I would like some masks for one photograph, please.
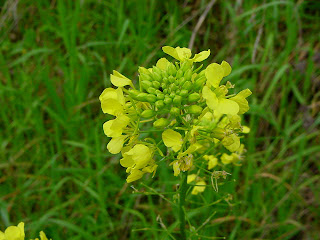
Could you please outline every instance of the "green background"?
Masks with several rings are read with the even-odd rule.
[[[236,85],[236,91],[249,87],[254,94],[248,98],[251,108],[243,120],[252,130],[243,140],[248,150],[241,167],[228,166],[224,169],[233,175],[222,182],[217,193],[209,186],[202,195],[188,197],[188,215],[192,226],[201,228],[193,239],[265,239],[319,239],[320,167],[320,82],[319,78],[320,56],[320,1],[253,1],[216,1],[206,17],[203,14],[210,1],[84,0],[79,1],[63,0],[8,0],[1,1],[0,38],[0,229],[25,221],[27,236],[34,237],[43,229],[53,240],[76,239],[172,239],[169,235],[177,231],[176,212],[164,198],[172,199],[174,195],[164,194],[162,198],[157,192],[173,192],[180,178],[173,177],[172,168],[165,164],[160,166],[154,179],[147,177],[131,186],[125,183],[126,172],[119,164],[119,156],[110,155],[105,147],[109,139],[103,134],[102,124],[111,117],[102,114],[98,97],[105,87],[110,86],[109,74],[115,69],[136,81],[138,66],[151,67],[158,58],[166,56],[161,50],[163,45],[187,47],[201,15],[204,21],[196,33],[193,52],[211,49],[211,56],[204,63],[228,61],[234,69],[228,80]]]

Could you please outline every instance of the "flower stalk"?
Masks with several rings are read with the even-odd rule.
[[[188,175],[187,171],[185,172],[183,172],[182,175],[181,182],[179,190],[179,213],[180,231],[180,239],[182,240],[186,240],[186,227],[185,229],[186,224],[185,207],[185,200],[188,187],[187,180]]]

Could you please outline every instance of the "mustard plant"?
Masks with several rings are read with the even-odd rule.
[[[250,130],[246,127],[241,125],[241,116],[250,109],[246,98],[252,94],[248,88],[236,94],[229,91],[235,86],[228,81],[221,85],[221,81],[231,73],[231,66],[224,60],[221,64],[212,63],[205,68],[197,65],[209,57],[210,50],[200,52],[192,57],[191,50],[187,48],[165,46],[161,49],[167,54],[174,58],[173,62],[161,57],[152,68],[139,67],[139,80],[136,85],[128,78],[114,70],[110,77],[111,81],[115,88],[106,88],[99,97],[103,112],[114,116],[115,118],[104,123],[103,128],[105,135],[111,138],[107,146],[110,153],[115,154],[121,153],[120,165],[125,168],[128,175],[126,181],[130,183],[142,178],[146,173],[155,176],[159,161],[166,160],[171,167],[175,177],[180,177],[180,186],[178,191],[179,201],[180,239],[187,239],[185,208],[185,200],[188,188],[192,188],[191,194],[195,195],[204,192],[209,182],[205,175],[201,174],[203,168],[198,166],[206,166],[206,173],[211,173],[211,181],[229,175],[224,171],[214,171],[217,165],[240,164],[245,148],[240,142],[240,136]],[[213,189],[217,190],[218,184],[212,184]]]

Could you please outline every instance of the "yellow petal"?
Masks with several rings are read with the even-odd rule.
[[[215,93],[210,90],[207,86],[204,86],[202,92],[204,100],[205,99],[207,104],[210,109],[215,110],[218,105],[218,99]]]
[[[7,240],[5,239],[5,235],[1,230],[0,232],[0,240]]]
[[[239,137],[235,134],[230,134],[232,135],[226,136],[222,141],[222,145],[223,143],[224,147],[228,149],[229,151],[234,152],[238,150],[240,146],[240,141]]]
[[[232,69],[230,65],[226,61],[222,61],[221,65],[224,71],[224,77],[229,75],[231,73]]]
[[[231,155],[229,155],[225,153],[221,156],[221,162],[226,165],[231,163],[233,160],[233,156]]]
[[[180,150],[182,146],[183,141],[182,138],[181,134],[171,129],[167,129],[162,133],[162,137],[164,144],[168,147],[170,147],[176,152]]]
[[[163,47],[162,48],[163,52],[164,52],[169,55],[178,60],[180,60],[178,55],[175,49],[175,48],[169,46],[165,46]]]
[[[187,48],[183,48],[177,47],[176,50],[177,54],[179,58],[178,60],[182,61],[190,58],[191,56],[191,50]]]
[[[191,174],[187,176],[187,182],[188,184],[192,182],[196,179],[197,175],[195,174]]]
[[[220,82],[222,79],[224,75],[224,71],[222,66],[216,63],[211,63],[205,70],[205,75],[208,81],[212,86],[216,88],[219,86]]]
[[[127,168],[130,167],[131,167],[135,164],[131,156],[125,156],[124,158],[120,159],[120,165]]]
[[[210,48],[209,50],[200,52],[199,54],[195,54],[194,58],[192,59],[194,63],[195,62],[199,62],[203,61],[209,57],[210,53]]]
[[[129,155],[130,156],[131,156],[133,160],[136,165],[135,168],[140,169],[146,167],[147,165],[151,160],[152,155],[152,151],[146,146],[142,144],[137,144],[129,151],[125,153],[125,156]]]
[[[108,121],[103,124],[103,128],[104,134],[108,136],[109,137],[117,137],[116,131],[115,133],[112,128],[111,129],[112,123],[116,120],[110,120]]]
[[[20,228],[15,226],[9,226],[5,231],[5,239],[8,240],[24,240],[24,232],[22,232]]]
[[[169,63],[169,62],[166,58],[162,58],[158,60],[156,64],[156,67],[160,68],[162,70],[166,70]]]
[[[108,99],[114,99],[116,100],[118,98],[116,90],[112,88],[108,88],[104,89],[104,90],[99,97],[99,99],[101,102]]]
[[[43,231],[41,231],[40,234],[40,239],[43,240],[48,240],[48,239]]]
[[[243,125],[242,132],[246,134],[250,132],[250,128],[246,126],[244,126]]]
[[[250,96],[253,93],[248,89],[246,89],[240,92],[234,97],[233,97],[229,99],[235,102],[239,105],[239,113],[237,114],[243,114],[249,110],[248,100],[247,102],[246,97]]]
[[[124,108],[123,107],[119,101],[114,99],[108,99],[101,102],[101,104],[102,112],[107,113],[115,116],[124,112]]]
[[[113,72],[114,73],[110,75],[110,78],[113,85],[119,87],[123,87],[127,85],[132,85],[132,81],[129,79],[125,77],[125,76],[114,70]]]
[[[110,153],[115,154],[119,153],[123,147],[123,145],[127,136],[125,135],[120,135],[122,136],[112,138],[109,143],[108,142],[107,149],[108,149]]]
[[[204,191],[206,187],[205,184],[206,186],[206,182],[202,180],[200,181],[199,181],[195,184],[200,186],[195,186],[192,191],[191,194],[196,195],[199,193],[204,192]]]
[[[215,167],[218,163],[218,160],[215,156],[211,155],[206,155],[205,154],[204,159],[208,161],[208,169],[210,170]]]
[[[174,176],[178,176],[180,173],[180,165],[179,160],[178,162],[177,160],[173,162],[173,166]]]
[[[239,105],[235,102],[231,100],[222,98],[220,98],[219,101],[219,103],[215,110],[220,113],[223,114],[227,114],[234,115],[238,113],[239,111]]]
[[[141,178],[142,178],[142,177],[144,173],[141,171],[137,169],[133,169],[130,174],[127,178],[126,180],[128,184],[129,183],[135,181]]]

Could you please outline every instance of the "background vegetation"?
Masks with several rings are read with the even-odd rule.
[[[176,212],[164,198],[172,199],[172,194],[159,196],[155,192],[172,192],[179,180],[173,176],[171,167],[161,166],[154,179],[147,178],[131,186],[125,183],[125,171],[119,164],[119,157],[110,155],[105,147],[108,141],[102,130],[102,124],[109,118],[101,112],[98,97],[105,87],[110,86],[109,74],[115,69],[136,80],[138,66],[150,67],[159,58],[165,56],[160,49],[163,45],[187,47],[193,32],[195,33],[194,52],[211,49],[212,54],[206,63],[225,60],[231,63],[234,72],[227,78],[239,89],[248,88],[254,93],[249,99],[251,108],[244,121],[252,130],[244,140],[248,151],[241,167],[230,166],[226,170],[233,174],[220,187],[218,193],[208,188],[202,196],[188,197],[190,223],[197,228],[201,225],[200,235],[230,239],[319,239],[320,167],[320,81],[319,77],[320,55],[320,2],[315,0],[305,1],[276,0],[264,1],[215,1],[211,9],[209,1],[103,0],[46,0],[42,1],[24,0],[1,1],[0,32],[0,103],[0,229],[24,220],[29,237],[44,229],[53,240],[100,239],[170,239],[169,234],[178,227],[173,216]],[[196,28],[198,21],[204,20],[200,27]],[[207,17],[202,13],[209,8]],[[202,202],[203,207],[195,202]]]

